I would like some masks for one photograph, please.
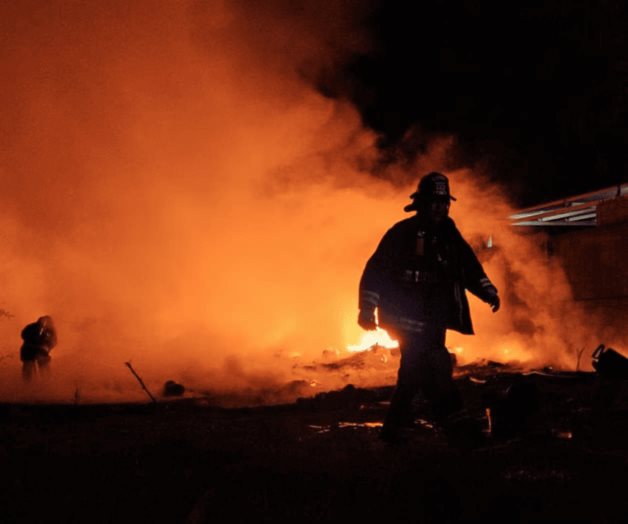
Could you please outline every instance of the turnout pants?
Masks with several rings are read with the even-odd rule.
[[[393,332],[400,344],[401,359],[396,386],[384,424],[385,428],[392,429],[413,422],[412,411],[412,401],[417,393],[421,393],[428,404],[430,417],[436,419],[445,417],[461,407],[461,398],[452,378],[453,369],[451,357],[445,346],[445,328],[426,324],[420,332],[400,331]]]
[[[49,373],[50,361],[51,359],[48,350],[44,347],[26,343],[22,345],[20,352],[20,356],[22,363],[22,377],[25,382],[31,382],[39,370],[40,375],[45,376]]]

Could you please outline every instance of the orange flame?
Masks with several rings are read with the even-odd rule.
[[[393,349],[398,347],[399,345],[398,341],[392,339],[386,331],[378,327],[375,331],[367,331],[362,334],[360,341],[358,344],[346,346],[349,352],[358,352],[367,350],[376,345],[388,349]]]

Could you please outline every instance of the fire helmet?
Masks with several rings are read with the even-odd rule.
[[[443,174],[439,172],[430,172],[421,178],[416,191],[409,196],[414,201],[403,208],[406,211],[418,210],[419,200],[428,201],[434,199],[446,198],[450,200],[458,200],[450,194],[448,178]]]
[[[38,318],[37,322],[41,327],[45,328],[49,327],[53,325],[53,321],[51,317],[49,315],[45,315]]]

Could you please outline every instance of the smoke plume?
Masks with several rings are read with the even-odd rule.
[[[385,177],[374,178],[369,171],[377,163],[376,136],[362,126],[358,112],[346,101],[326,98],[313,87],[317,74],[368,48],[368,36],[360,29],[365,3],[349,2],[215,2],[5,2],[0,8],[3,118],[0,122],[0,308],[12,315],[0,317],[1,399],[96,400],[138,400],[144,395],[123,363],[130,361],[154,391],[167,379],[179,380],[196,391],[261,391],[305,377],[294,376],[294,362],[317,358],[325,348],[343,348],[361,335],[356,323],[357,285],[362,267],[386,228],[399,219],[419,166],[390,166]],[[497,193],[486,214],[489,192],[470,171],[451,174],[462,230],[478,238],[502,238],[509,207]],[[53,375],[49,381],[26,389],[19,379],[20,328],[44,314],[52,315],[59,331],[59,346],[53,350]],[[486,354],[502,351],[504,340],[519,340],[524,355],[546,346],[536,339],[558,312],[546,306],[531,320],[508,321],[478,313],[478,345],[486,344]],[[539,306],[521,290],[536,281],[529,294],[542,297],[548,270],[538,263],[539,281],[522,278],[525,249],[509,242],[488,263],[509,271],[498,273],[498,286],[508,290],[513,278],[524,282],[516,293],[529,312]],[[444,148],[435,148],[421,163],[436,169]],[[559,360],[563,348],[556,342],[538,359]]]

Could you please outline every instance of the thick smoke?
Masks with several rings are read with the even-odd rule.
[[[81,3],[33,2],[5,3],[0,7],[3,118],[0,122],[0,238],[0,308],[13,316],[0,316],[2,399],[137,400],[144,396],[123,363],[130,360],[154,392],[168,379],[177,379],[198,392],[276,391],[275,386],[295,380],[294,362],[316,358],[324,348],[343,348],[360,337],[356,322],[357,282],[364,263],[387,227],[397,220],[411,188],[371,177],[368,169],[376,163],[375,135],[362,127],[357,111],[345,101],[327,99],[315,90],[310,79],[368,45],[352,2],[301,3],[287,2],[130,2]],[[52,314],[59,331],[59,345],[53,352],[54,375],[49,382],[25,389],[19,379],[19,331],[42,314]],[[490,215],[480,203],[489,197],[468,172],[453,175],[451,183],[460,196],[461,227],[478,237],[505,229],[494,221],[509,214],[501,198],[493,201]],[[509,321],[507,329],[496,318],[481,316],[477,326],[486,341],[494,329],[510,341],[521,322]],[[525,248],[512,247],[488,261],[521,275],[516,261]],[[524,343],[540,332],[526,324]],[[286,395],[303,394],[298,383]],[[438,159],[424,158],[423,162],[437,168]],[[550,361],[563,350],[552,345]],[[520,349],[534,353],[540,343]]]
[[[67,399],[77,388],[111,390],[114,396],[136,386],[122,363],[130,359],[147,377],[205,379],[207,387],[238,386],[251,374],[271,379],[275,372],[266,355],[310,351],[343,339],[342,318],[356,279],[351,256],[371,234],[361,226],[378,188],[364,189],[367,174],[358,168],[371,162],[374,137],[361,128],[358,114],[344,102],[328,100],[312,89],[307,77],[365,45],[350,3],[328,3],[322,8],[285,2],[256,3],[109,2],[101,5],[60,2],[3,4],[2,165],[2,307],[15,316],[1,321],[5,353],[16,353],[21,326],[47,312],[58,324],[60,344],[54,351],[55,382],[72,382],[57,393]],[[17,358],[2,370],[17,379]]]
[[[545,251],[546,238],[543,233],[525,234],[511,226],[507,218],[513,211],[502,189],[490,184],[487,178],[477,172],[459,171],[452,178],[463,197],[452,205],[452,215],[475,250],[489,276],[499,289],[503,304],[502,309],[494,315],[487,306],[474,297],[470,298],[476,333],[475,337],[466,337],[450,331],[447,342],[451,350],[457,351],[462,363],[479,358],[490,358],[501,362],[514,361],[526,366],[551,366],[561,369],[590,369],[590,355],[602,337],[608,334],[602,319],[593,317],[574,301],[568,281],[559,259],[550,257]]]

